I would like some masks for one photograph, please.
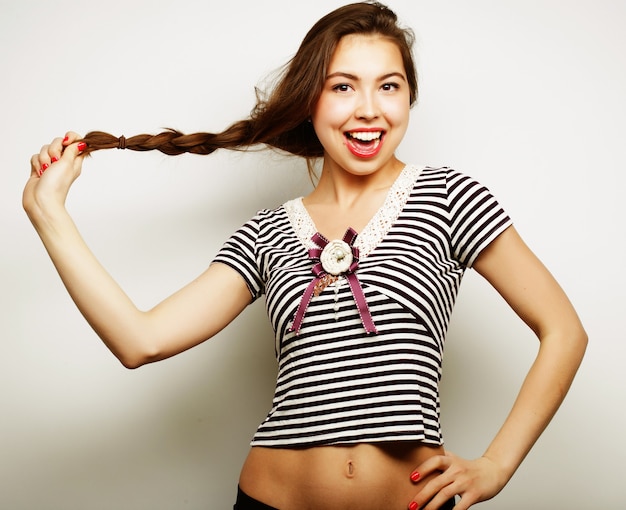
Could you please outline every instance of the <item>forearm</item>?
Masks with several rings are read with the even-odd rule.
[[[552,418],[562,402],[571,384],[582,359],[587,341],[586,335],[582,327],[575,326],[568,332],[549,335],[542,339],[537,357],[526,377],[509,415],[498,433],[483,455],[494,462],[501,468],[505,483],[510,479]]]
[[[127,367],[138,366],[150,351],[150,347],[145,343],[145,314],[138,309],[119,286],[101,265],[85,243],[68,213],[61,205],[47,208],[29,216],[62,280],[70,295],[80,311],[94,330],[112,352]]]

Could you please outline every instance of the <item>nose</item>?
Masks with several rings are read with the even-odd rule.
[[[359,119],[366,120],[372,120],[377,118],[380,116],[381,112],[379,103],[375,94],[367,92],[363,92],[359,97],[359,101],[354,115]]]

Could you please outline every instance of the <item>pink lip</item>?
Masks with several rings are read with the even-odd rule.
[[[359,158],[367,159],[375,157],[381,150],[384,142],[385,131],[379,128],[364,128],[360,129],[356,129],[346,132],[345,138],[346,140],[346,146],[353,155]],[[376,132],[381,131],[380,139],[369,146],[361,145],[356,145],[354,140],[348,136],[350,133],[361,132]]]

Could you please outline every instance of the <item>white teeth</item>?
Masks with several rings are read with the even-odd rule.
[[[377,130],[376,132],[353,132],[349,133],[349,136],[364,142],[367,142],[381,138],[382,132]]]

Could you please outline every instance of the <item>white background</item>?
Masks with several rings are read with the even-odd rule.
[[[158,2],[143,0],[96,2],[0,0],[0,137],[2,149],[0,196],[0,507],[13,510],[230,509],[249,438],[269,407],[275,374],[271,333],[260,301],[218,337],[176,358],[134,371],[125,370],[100,343],[72,304],[21,208],[21,191],[29,172],[29,158],[41,145],[70,129],[82,132],[99,129],[126,136],[171,126],[186,131],[215,131],[246,115],[254,104],[254,86],[293,54],[307,29],[322,15],[344,3],[336,0],[251,2],[247,0]],[[620,0],[394,1],[390,5],[416,32],[421,91],[400,157],[408,162],[454,166],[486,183],[509,211],[522,235],[558,278],[576,306],[591,337],[588,353],[566,403],[508,486],[496,500],[478,506],[487,509],[623,509],[623,463],[626,457],[624,310],[625,306],[624,247],[626,140],[625,2]],[[208,157],[113,152],[97,152],[86,164],[67,204],[93,251],[139,305],[148,308],[196,276],[206,267],[225,238],[254,212],[307,192],[309,186],[303,163],[270,153],[221,153]],[[473,272],[468,272],[450,330],[444,367],[443,416],[448,449],[465,456],[479,456],[497,430],[536,351],[536,340],[486,284]]]

